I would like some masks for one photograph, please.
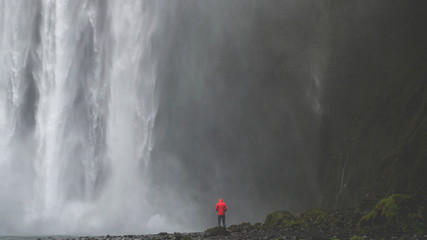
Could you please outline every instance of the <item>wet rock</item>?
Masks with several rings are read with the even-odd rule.
[[[208,229],[204,232],[192,233],[176,233],[172,234],[164,232],[154,235],[142,235],[136,236],[132,235],[122,236],[91,237],[71,238],[68,239],[97,240],[105,239],[112,240],[126,240],[130,239],[151,240],[190,240],[206,239],[210,240],[231,239],[304,239],[308,240],[337,239],[365,240],[376,239],[426,239],[427,237],[425,228],[427,197],[423,196],[419,197],[406,195],[391,195],[374,204],[365,202],[361,207],[354,209],[331,210],[317,209],[312,209],[300,214],[296,217],[286,211],[278,211],[268,214],[264,224],[259,223],[251,224],[246,222],[236,225],[232,225],[227,228],[217,227]],[[373,205],[372,209],[368,208]]]
[[[290,212],[286,211],[276,211],[268,214],[265,221],[263,226],[267,228],[282,228],[285,226],[287,226],[294,222],[296,219]]]
[[[215,227],[213,228],[207,229],[204,234],[204,236],[208,237],[213,236],[225,236],[230,235],[230,232],[227,231],[226,228],[222,227]]]
[[[230,225],[232,226],[228,227],[228,231],[233,232],[241,232],[246,233],[251,231],[255,229],[256,229],[256,227],[247,222],[242,223],[237,225]]]
[[[384,233],[388,232],[401,233],[406,233],[410,232],[414,233],[423,234],[427,228],[427,210],[425,207],[427,203],[426,199],[403,194],[393,194],[391,196],[381,199],[369,213],[362,217],[358,223],[358,226],[368,232],[377,232]]]
[[[190,236],[180,233],[175,232],[173,235],[173,239],[176,240],[192,240],[192,238]]]

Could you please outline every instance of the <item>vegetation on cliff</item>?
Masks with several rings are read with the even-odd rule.
[[[418,43],[427,41],[427,32],[418,27],[418,23],[425,18],[426,4],[408,4],[402,1],[379,1],[368,5],[364,2],[344,0],[345,1],[329,1],[329,16],[327,24],[330,30],[327,42],[331,45],[325,75],[329,77],[323,83],[324,94],[321,102],[323,107],[321,136],[322,142],[319,167],[320,189],[322,196],[321,206],[329,209],[351,207],[356,207],[366,195],[380,197],[396,193],[421,194],[427,192],[427,183],[424,179],[427,167],[427,71],[425,67],[427,47]],[[404,17],[397,17],[404,12],[412,14]],[[363,14],[353,9],[364,9]],[[369,26],[365,24],[360,22],[369,22]]]
[[[354,209],[338,210],[333,211],[320,209],[311,209],[304,213],[294,216],[290,213],[285,211],[278,211],[268,214],[263,226],[266,229],[276,229],[285,230],[286,232],[300,234],[309,233],[312,235],[325,236],[348,239],[352,235],[356,240],[358,236],[386,236],[413,235],[415,234],[422,235],[427,233],[427,197],[419,195],[415,196],[403,194],[394,194],[378,201],[374,207],[368,209],[363,204],[359,207]]]
[[[358,223],[358,226],[368,231],[383,232],[412,232],[420,234],[427,233],[427,201],[426,197],[417,197],[401,194],[395,194],[380,200],[373,210],[366,215],[362,217]]]

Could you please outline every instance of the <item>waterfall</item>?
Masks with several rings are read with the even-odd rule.
[[[364,195],[382,186],[377,170],[380,159],[402,143],[404,136],[423,117],[422,73],[424,57],[419,48],[426,37],[419,32],[425,7],[396,1],[384,9],[382,2],[296,0],[290,1],[254,0],[0,0],[0,234],[126,234],[168,231],[201,231],[216,224],[214,206],[221,197],[229,208],[226,223],[262,222],[268,212],[282,209],[297,213],[319,205],[332,206],[336,191],[343,205],[356,204]],[[403,93],[391,104],[386,101],[397,92]],[[412,81],[403,85],[402,76]],[[414,164],[422,161],[414,157]],[[360,181],[360,173],[367,177]]]
[[[87,1],[63,0],[24,1],[0,1],[0,152],[0,234],[32,234],[36,233],[61,234],[140,232],[147,231],[148,220],[155,215],[148,207],[146,200],[147,183],[146,170],[150,163],[151,137],[156,109],[154,94],[155,86],[155,63],[150,50],[151,33],[155,24],[155,15],[148,11],[149,3],[138,1]]]
[[[228,224],[263,222],[267,212],[282,209],[297,212],[314,206],[317,201],[317,158],[319,151],[319,128],[321,115],[325,110],[321,105],[327,61],[328,39],[322,27],[327,23],[325,4],[314,0],[282,1],[237,0],[181,0],[177,1],[161,0],[2,0],[0,7],[0,234],[123,234],[183,231],[201,231],[216,224],[214,206],[219,198],[224,199],[229,208]]]

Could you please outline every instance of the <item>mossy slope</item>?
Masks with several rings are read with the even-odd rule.
[[[427,233],[427,202],[425,198],[412,196],[403,194],[394,194],[379,201],[372,211],[362,217],[358,223],[358,226],[366,230],[371,231],[383,232],[387,231],[396,232],[404,232]]]
[[[269,213],[262,227],[265,229],[277,229],[289,232],[317,232],[321,235],[326,236],[335,236],[362,235],[366,234],[371,235],[404,234],[408,233],[415,234],[422,234],[427,233],[427,198],[421,195],[415,196],[403,194],[393,194],[377,202],[375,206],[367,211],[361,208],[331,211],[327,210],[314,208],[296,216],[286,211],[278,211]]]

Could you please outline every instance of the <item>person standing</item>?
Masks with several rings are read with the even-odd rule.
[[[221,220],[222,219],[223,226],[224,228],[226,227],[225,222],[225,212],[227,211],[227,207],[225,203],[224,203],[222,199],[219,199],[218,203],[216,205],[216,209],[218,216],[218,227],[220,226]]]

